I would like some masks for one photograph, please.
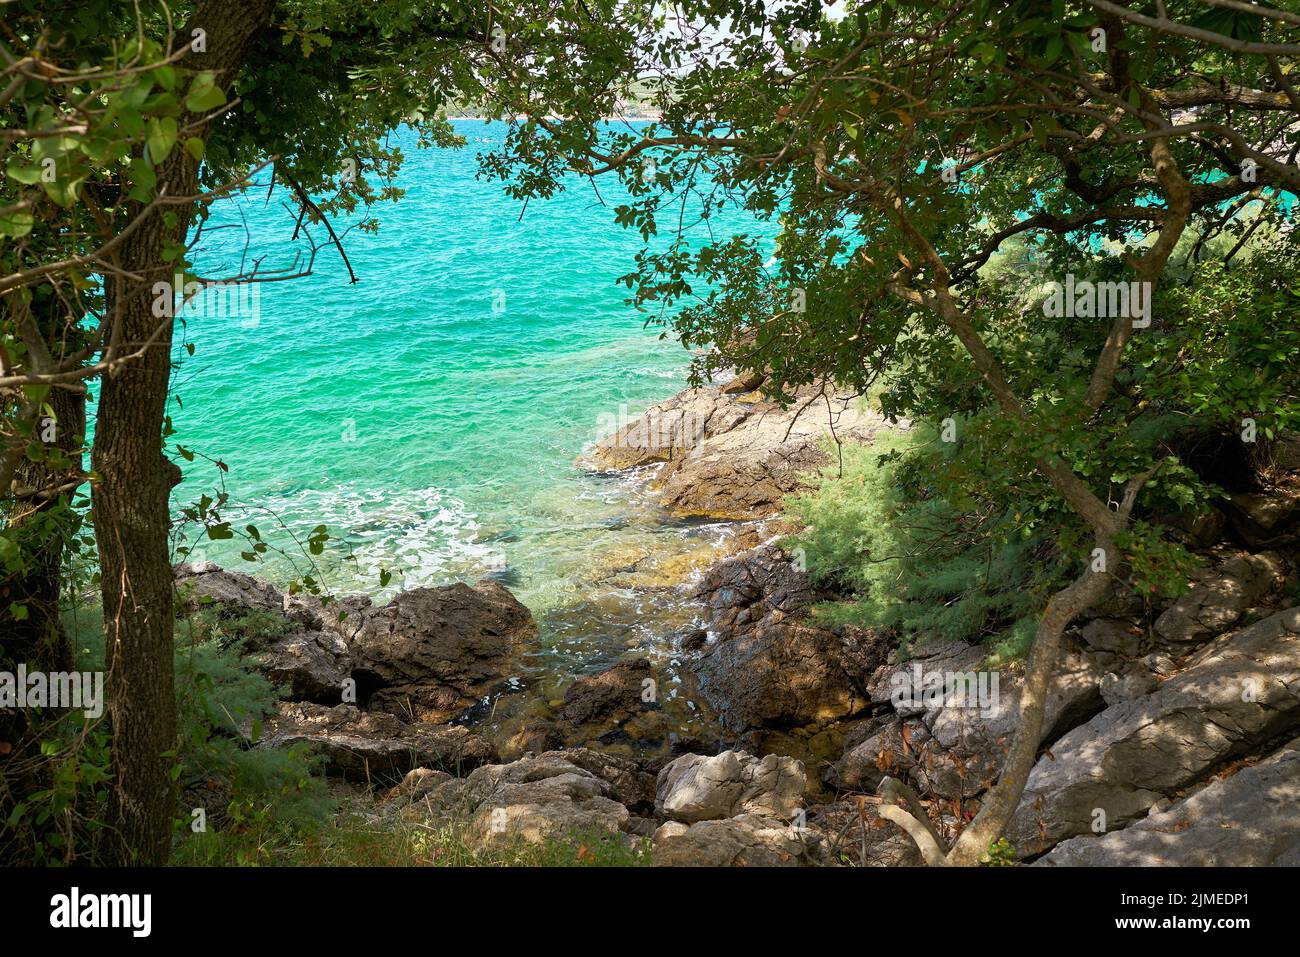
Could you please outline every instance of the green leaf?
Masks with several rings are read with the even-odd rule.
[[[188,111],[197,113],[209,111],[226,103],[225,93],[216,85],[212,73],[205,72],[197,75],[194,80],[185,101],[185,106]]]
[[[26,185],[36,184],[41,178],[41,170],[39,166],[22,164],[16,156],[8,162],[7,169],[7,175],[11,178]]]
[[[130,177],[134,187],[128,192],[128,197],[142,203],[148,203],[153,199],[157,181],[155,172],[150,164],[142,159],[137,157],[130,162]]]
[[[177,121],[172,117],[164,117],[156,119],[151,119],[147,125],[146,143],[150,160],[155,166],[162,162],[170,152],[177,139],[178,131]]]
[[[5,235],[17,238],[27,235],[30,231],[34,221],[33,216],[30,212],[20,211],[14,211],[7,213],[0,213],[0,235]]]

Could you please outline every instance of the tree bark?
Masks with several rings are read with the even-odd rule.
[[[169,227],[161,211],[153,211],[119,249],[118,271],[106,284],[118,340],[131,351],[149,344],[141,357],[115,368],[102,383],[92,462],[100,478],[93,491],[93,510],[101,568],[115,783],[110,800],[111,843],[109,858],[119,863],[160,864],[168,859],[176,796],[170,772],[177,742],[173,666],[173,580],[168,543],[170,491],[180,479],[180,469],[163,454],[162,432],[171,370],[172,320],[152,315],[152,284],[170,280],[178,265],[163,258],[166,247],[183,243],[197,208],[198,164],[178,143],[156,171],[159,193],[188,200],[165,207],[176,216]],[[219,85],[226,89],[242,65],[251,40],[269,24],[275,0],[206,0],[179,34],[180,42],[189,42],[196,28],[204,31],[204,51],[191,50],[179,63],[186,70],[213,70]],[[202,118],[187,114],[180,119],[182,128]],[[207,139],[208,126],[198,134]]]
[[[957,839],[947,857],[947,864],[954,866],[976,866],[994,840],[1001,835],[1018,806],[1029,776],[1037,760],[1042,737],[1047,705],[1065,631],[1077,616],[1103,598],[1111,579],[1109,573],[1089,571],[1051,598],[1037,629],[1024,678],[1020,704],[1020,722],[1014,734],[997,783],[983,799],[978,813]],[[1121,556],[1108,542],[1105,547],[1108,568],[1116,568]]]

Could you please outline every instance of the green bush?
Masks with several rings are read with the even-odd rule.
[[[262,719],[276,707],[276,692],[265,678],[249,668],[241,657],[244,642],[279,626],[273,619],[256,616],[223,617],[216,609],[204,609],[178,625],[174,659],[178,721],[178,737],[173,777],[182,796],[177,822],[176,859],[194,864],[220,845],[224,863],[257,863],[265,857],[260,849],[268,839],[292,840],[297,831],[320,827],[334,806],[306,748],[253,750],[249,744],[259,736]],[[43,725],[40,749],[50,787],[23,796],[5,822],[5,847],[21,847],[27,863],[94,863],[112,779],[110,726],[107,714],[89,724],[79,711]],[[80,608],[65,615],[64,623],[73,642],[79,671],[104,669],[102,618],[97,609]],[[206,832],[194,833],[195,808],[204,810]]]
[[[814,614],[828,623],[894,630],[905,648],[926,637],[989,643],[996,656],[1017,656],[1027,648],[1051,584],[1059,578],[1060,562],[1054,548],[1033,534],[1016,513],[979,513],[956,507],[933,487],[935,461],[944,457],[935,438],[921,428],[880,436],[872,446],[845,446],[842,461],[824,471],[812,491],[792,498],[787,507],[808,528],[783,543],[788,550],[801,549],[812,580],[837,586],[848,594],[847,600],[819,605]]]
[[[287,840],[282,832],[272,835],[260,845],[263,862],[281,866],[602,867],[646,866],[651,862],[650,841],[598,830],[576,831],[550,836],[536,845],[521,838],[507,843],[485,847],[472,836],[469,821],[455,820],[433,823],[396,819],[378,819],[358,812],[336,815],[313,828],[304,828]],[[247,862],[231,852],[237,845],[229,835],[208,841],[204,846],[207,856],[191,858],[190,863],[225,865]],[[256,839],[247,834],[239,836],[246,846]]]

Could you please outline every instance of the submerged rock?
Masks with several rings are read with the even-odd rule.
[[[617,723],[644,709],[650,703],[643,700],[644,681],[654,681],[654,673],[649,659],[641,655],[622,660],[601,671],[578,678],[566,691],[560,717],[564,722],[577,725],[599,722]]]

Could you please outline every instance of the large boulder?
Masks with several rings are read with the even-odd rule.
[[[439,724],[480,701],[508,676],[523,643],[537,632],[530,612],[501,584],[486,579],[472,587],[463,583],[401,592],[385,606],[375,606],[363,595],[327,601],[311,596],[290,596],[254,576],[227,571],[210,562],[178,565],[176,569],[182,614],[212,608],[224,620],[236,624],[251,661],[291,699],[331,705],[350,700],[342,692],[354,682],[361,705],[405,718]]]
[[[1064,839],[1089,832],[1102,814],[1109,829],[1136,820],[1159,800],[1189,786],[1219,764],[1248,753],[1300,724],[1300,608],[1292,608],[1210,642],[1193,655],[1183,670],[1164,680],[1153,693],[1113,705],[1062,737],[1039,760],[1030,775],[1022,800],[1008,827],[1007,836],[1023,856],[1045,852]]]
[[[228,571],[211,562],[182,563],[175,567],[180,615],[193,615],[202,611],[213,612],[221,623],[242,641],[242,649],[254,666],[290,699],[330,705],[342,703],[353,663],[345,639],[331,627],[319,601],[288,596],[272,585],[245,573]]]
[[[262,749],[306,745],[323,758],[325,772],[359,782],[391,783],[400,781],[412,769],[422,767],[461,773],[496,757],[490,743],[463,727],[406,724],[391,714],[362,712],[352,705],[344,704],[329,708],[317,704],[283,702],[277,715],[267,719],[255,744]]]
[[[1266,492],[1242,493],[1231,495],[1225,506],[1234,530],[1251,549],[1271,549],[1300,542],[1300,490],[1291,487],[1274,489]]]
[[[507,677],[524,642],[537,632],[530,611],[501,585],[487,579],[472,587],[462,583],[434,588],[419,588],[398,594],[387,606],[363,609],[351,619],[351,646],[358,689],[369,707],[432,722],[444,721],[481,700],[491,689]]]
[[[1277,553],[1265,552],[1260,554],[1237,556],[1226,561],[1217,572],[1200,581],[1187,593],[1182,596],[1155,621],[1154,630],[1164,641],[1174,644],[1188,644],[1201,642],[1226,631],[1266,595],[1285,580],[1287,568],[1285,563]]]
[[[1162,810],[1153,810],[1146,818],[1125,828],[1098,837],[1081,835],[1063,842],[1035,864],[1051,866],[1300,866],[1300,749],[1299,738],[1258,764],[1240,769]]]
[[[830,462],[825,446],[832,435],[847,441],[868,441],[887,424],[881,416],[865,409],[857,398],[800,394],[789,408],[751,395],[741,396],[710,388],[689,389],[660,404],[614,434],[600,440],[582,464],[598,470],[618,470],[661,463],[662,467],[655,478],[664,506],[680,513],[733,518],[758,518],[780,511],[784,497],[801,486],[809,473]]]
[[[806,777],[803,764],[791,758],[772,754],[759,759],[744,752],[727,751],[712,757],[690,754],[676,759],[661,770],[657,778],[655,810],[660,816],[686,823],[728,818],[743,814],[754,814],[781,820],[791,820],[803,805]]]
[[[814,866],[828,862],[824,840],[820,832],[813,829],[796,827],[762,815],[747,813],[723,820],[708,820],[688,825],[671,821],[656,830],[652,858],[656,866],[751,867]]]
[[[614,796],[620,793],[618,784],[588,768],[599,760],[592,752],[575,761],[568,751],[552,751],[505,764],[482,766],[464,778],[439,781],[406,811],[409,816],[468,821],[469,839],[482,846],[507,844],[517,841],[536,843],[568,834],[615,833],[625,830],[631,819],[628,809]]]
[[[972,798],[990,787],[1000,771],[1012,736],[1019,723],[1023,679],[1017,672],[990,670],[985,664],[987,649],[962,643],[933,641],[917,648],[915,658],[879,670],[871,682],[872,701],[890,707],[894,713],[875,718],[846,738],[844,755],[826,773],[827,782],[841,791],[873,791],[886,774],[909,780],[924,793],[946,798]],[[1100,690],[1105,671],[1096,657],[1070,647],[1062,657],[1048,699],[1043,740],[1050,741],[1103,708]]]
[[[887,655],[887,643],[876,633],[848,626],[837,629],[823,628],[806,619],[807,606],[819,595],[779,548],[766,544],[731,557],[710,567],[696,593],[708,606],[710,639],[692,663],[707,702],[717,711],[723,727],[735,733],[766,727],[787,727],[852,716],[869,706],[865,682]]]

